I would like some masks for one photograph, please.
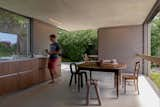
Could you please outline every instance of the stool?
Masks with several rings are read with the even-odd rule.
[[[89,101],[90,87],[93,86],[94,86],[97,98],[99,107],[101,105],[101,101],[99,93],[98,82],[97,80],[88,80],[87,83],[87,92],[86,101],[87,105],[89,105]]]

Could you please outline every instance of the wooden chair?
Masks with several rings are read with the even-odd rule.
[[[89,101],[90,97],[89,98],[90,91],[90,87],[93,86],[94,86],[97,98],[99,107],[101,105],[101,101],[99,92],[98,81],[96,80],[91,79],[93,80],[88,80],[87,83],[87,93],[86,100],[86,104],[89,105]]]
[[[122,75],[122,80],[124,84],[124,91],[126,94],[126,81],[129,80],[133,80],[135,86],[135,90],[138,91],[138,95],[139,94],[138,81],[138,77],[140,69],[140,61],[137,61],[135,64],[134,72],[131,74],[126,74]]]
[[[85,61],[89,61],[88,55],[85,53],[83,57],[84,62]]]
[[[77,67],[76,63],[71,63],[70,66],[71,78],[70,79],[69,86],[71,86],[73,78],[74,76],[75,80],[75,84],[77,84],[77,75],[78,77],[78,84],[81,80],[81,87],[83,87],[83,74],[84,74],[86,82],[87,82],[87,73],[85,72],[76,72],[78,71],[78,67]]]

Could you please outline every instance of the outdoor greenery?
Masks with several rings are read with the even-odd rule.
[[[97,53],[97,31],[95,30],[87,30],[77,31],[71,32],[60,29],[58,29],[58,40],[62,48],[63,55],[63,59],[66,61],[78,61],[82,60],[82,55],[85,53],[89,54],[93,54]],[[157,15],[153,21],[152,20],[151,27],[151,55],[154,56],[160,56],[160,15]]]
[[[150,76],[153,81],[157,86],[160,90],[160,73],[158,72],[152,72]]]
[[[60,44],[62,48],[62,55],[64,60],[71,61],[81,61],[83,58],[83,56],[85,53],[90,54],[97,54],[97,31],[95,30],[86,30],[70,32],[60,29],[58,29],[58,41]]]
[[[159,15],[155,17],[151,24],[151,55],[154,56],[160,56],[160,16]]]
[[[27,45],[26,41],[27,43],[27,39],[29,32],[28,34],[29,29],[28,31],[29,25],[29,19],[19,15],[13,13],[5,10],[4,9],[0,9],[0,32],[6,33],[15,34],[18,36],[17,44],[12,45],[8,46],[7,47],[5,42],[0,40],[0,57],[9,56],[10,56],[14,53],[24,53],[22,52],[26,51],[27,46],[25,45]],[[8,42],[7,40],[6,42]]]
[[[17,47],[17,45],[15,44],[9,47],[7,47],[2,43],[0,43],[0,57],[3,56],[3,57],[7,56],[11,56],[13,53],[14,52],[16,51]]]
[[[153,20],[151,24],[151,55],[154,56],[160,56],[160,14],[158,14]],[[155,71],[150,73],[152,74],[150,76],[153,81],[160,90],[160,72],[159,71]],[[152,67],[152,68],[159,67],[160,65],[154,64],[153,62]]]

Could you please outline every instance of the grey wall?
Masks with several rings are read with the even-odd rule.
[[[50,41],[49,40],[49,35],[52,34],[57,34],[57,30],[56,26],[51,25],[34,19],[33,22],[33,51],[35,52],[40,51],[44,51],[44,49],[48,49]]]
[[[128,67],[128,68],[126,69],[130,71],[133,70],[134,62],[140,58],[136,58],[136,55],[137,53],[142,54],[143,50],[143,26],[141,25],[137,25],[139,26],[130,26],[120,27],[106,28],[102,28],[98,30],[98,53],[100,58],[107,59],[116,59],[119,61],[117,62],[126,63]]]

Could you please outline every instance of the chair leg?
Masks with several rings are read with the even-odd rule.
[[[114,89],[116,86],[116,76],[114,74]]]
[[[77,74],[73,75],[75,76],[75,84],[77,84]]]
[[[98,101],[99,105],[101,105],[101,101],[99,93],[99,89],[97,85],[95,83],[94,87],[95,85],[95,89]]]
[[[134,81],[135,91],[137,91],[137,86],[135,78]]]
[[[86,104],[89,105],[89,95],[90,91],[89,93],[90,90],[90,86],[88,82],[87,85],[87,92],[86,96],[87,94],[86,99]]]
[[[69,86],[71,86],[73,77],[73,74],[71,74],[70,83],[69,81]]]
[[[126,93],[126,79],[124,79],[124,93]]]
[[[78,92],[80,92],[80,86],[81,82],[80,84],[81,76],[82,75],[78,74]]]
[[[85,77],[86,84],[87,84],[88,76],[87,78],[87,73],[86,72],[84,73]]]
[[[125,86],[125,78],[122,78],[122,88],[126,87]]]
[[[83,74],[78,74],[81,75],[81,88],[83,88]]]
[[[119,74],[119,83],[121,86],[122,80],[121,75],[121,71]]]
[[[138,94],[139,96],[139,88],[138,84],[138,80],[137,78],[136,84],[137,86]]]

